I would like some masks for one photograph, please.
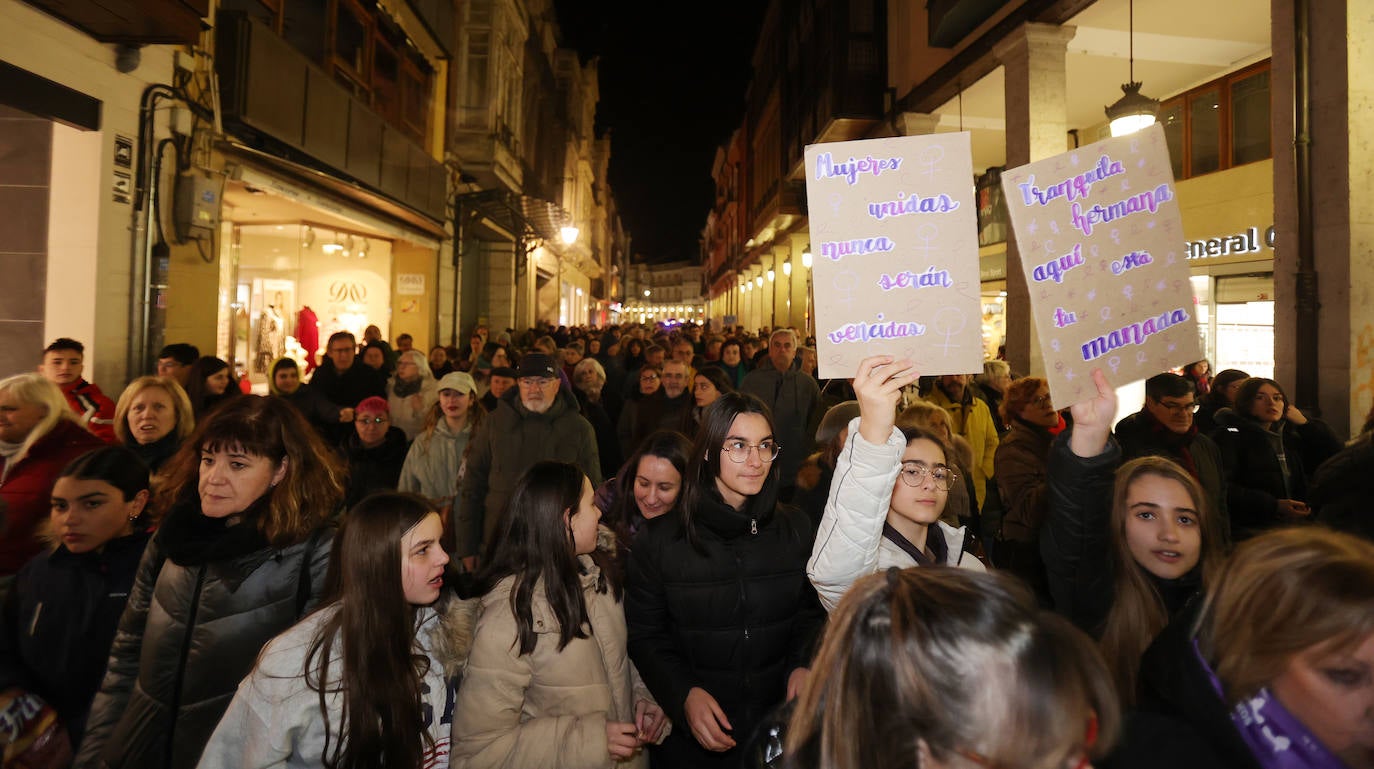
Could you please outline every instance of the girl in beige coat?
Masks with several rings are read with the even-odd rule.
[[[641,747],[667,737],[669,723],[628,660],[619,574],[614,564],[614,536],[599,525],[591,484],[576,466],[564,463],[540,461],[519,480],[501,534],[493,543],[477,582],[484,593],[454,716],[452,764],[456,769],[498,767],[546,767],[550,769],[592,769],[648,766]]]

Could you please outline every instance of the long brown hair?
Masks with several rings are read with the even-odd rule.
[[[169,464],[172,469],[159,494],[158,516],[164,515],[174,505],[197,499],[201,452],[230,447],[270,461],[275,465],[287,464],[283,479],[267,492],[267,506],[256,525],[272,547],[286,547],[304,541],[311,532],[340,512],[348,472],[333,449],[328,446],[294,406],[280,398],[248,395],[231,399],[203,419]]]
[[[1136,684],[1141,655],[1170,620],[1164,601],[1153,579],[1133,558],[1126,535],[1126,526],[1129,513],[1127,498],[1131,485],[1141,477],[1151,475],[1178,482],[1189,495],[1197,512],[1201,539],[1198,566],[1204,587],[1211,582],[1223,559],[1224,524],[1197,480],[1178,464],[1164,457],[1148,456],[1131,460],[1120,467],[1116,473],[1110,524],[1110,550],[1113,572],[1113,601],[1104,623],[1100,645],[1124,703],[1129,706],[1135,702]]]
[[[1115,738],[1120,714],[1107,669],[1090,639],[1063,619],[1039,609],[1027,589],[1013,577],[995,572],[981,573],[944,566],[900,570],[895,568],[859,579],[844,596],[830,618],[806,684],[791,716],[784,744],[785,767],[825,767],[829,769],[908,769],[919,764],[917,757],[923,746],[939,762],[975,751],[989,766],[1043,769],[1062,766],[1085,748],[1094,758],[1107,752]],[[1098,739],[1091,747],[1085,745],[1095,719]]]
[[[582,591],[580,571],[571,530],[563,515],[577,509],[587,480],[582,471],[574,464],[542,460],[534,464],[518,479],[498,534],[490,543],[476,581],[482,594],[489,592],[505,577],[514,576],[509,598],[517,629],[518,654],[523,655],[533,652],[537,641],[531,607],[534,591],[540,583],[559,626],[558,650],[562,650],[573,638],[588,638],[589,619]]]
[[[430,661],[416,641],[416,608],[406,601],[401,579],[402,569],[401,544],[406,533],[432,513],[428,501],[416,495],[384,491],[364,498],[351,509],[332,550],[328,583],[330,590],[320,609],[337,606],[339,610],[322,623],[308,651],[303,667],[307,686],[316,691],[326,733],[320,760],[328,769],[369,769],[373,767],[419,767],[432,739],[423,727],[422,682]],[[342,694],[340,733],[332,738],[327,694]],[[337,640],[340,669],[336,678],[328,673]]]

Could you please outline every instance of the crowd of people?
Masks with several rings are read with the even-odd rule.
[[[334,333],[319,360],[271,362],[265,395],[254,394],[229,362],[174,343],[112,400],[84,377],[84,345],[64,337],[43,349],[37,372],[0,379],[0,737],[7,766],[44,767],[828,767],[1202,767],[1374,769],[1374,426],[1347,437],[1292,405],[1277,381],[1199,362],[1147,379],[1142,409],[1119,420],[1116,390],[1095,370],[1096,397],[1066,408],[1052,402],[1047,382],[992,359],[978,375],[923,376],[910,361],[874,354],[846,378],[818,379],[814,341],[789,328],[720,334],[694,325],[474,329],[464,346],[415,350],[408,335]]]

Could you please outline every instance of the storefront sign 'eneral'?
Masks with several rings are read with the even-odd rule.
[[[1258,253],[1262,246],[1273,250],[1276,229],[1271,225],[1264,231],[1262,241],[1257,227],[1251,227],[1243,232],[1225,236],[1189,241],[1187,245],[1187,259],[1198,259],[1254,253]]]

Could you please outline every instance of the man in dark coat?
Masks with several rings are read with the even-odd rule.
[[[1123,418],[1115,427],[1115,433],[1122,450],[1124,462],[1142,456],[1160,456],[1178,463],[1197,479],[1229,530],[1226,477],[1220,449],[1214,441],[1199,431],[1193,419],[1198,406],[1194,385],[1187,378],[1171,373],[1161,373],[1147,380],[1145,402],[1141,411]]]
[[[740,391],[756,396],[769,406],[777,434],[775,439],[782,449],[778,459],[781,473],[779,499],[790,502],[796,488],[797,474],[804,460],[813,450],[813,439],[823,413],[819,384],[815,378],[802,372],[796,358],[798,344],[796,332],[790,329],[779,329],[770,336],[767,357],[744,377]]]
[[[476,567],[475,557],[494,534],[519,477],[531,466],[542,459],[574,463],[588,476],[594,488],[603,481],[595,433],[590,423],[581,413],[573,392],[562,387],[557,365],[551,356],[534,352],[523,357],[517,370],[518,388],[505,393],[495,409],[472,434],[466,469],[460,485],[455,525],[455,556],[468,559],[467,566]]]
[[[340,331],[330,336],[326,347],[327,363],[318,368],[310,380],[311,389],[324,396],[328,401],[350,409],[368,397],[386,397],[386,380],[382,372],[357,362],[357,346],[355,337],[350,332]],[[353,429],[350,414],[348,421],[331,427],[333,431],[330,436],[333,443],[341,443]]]

